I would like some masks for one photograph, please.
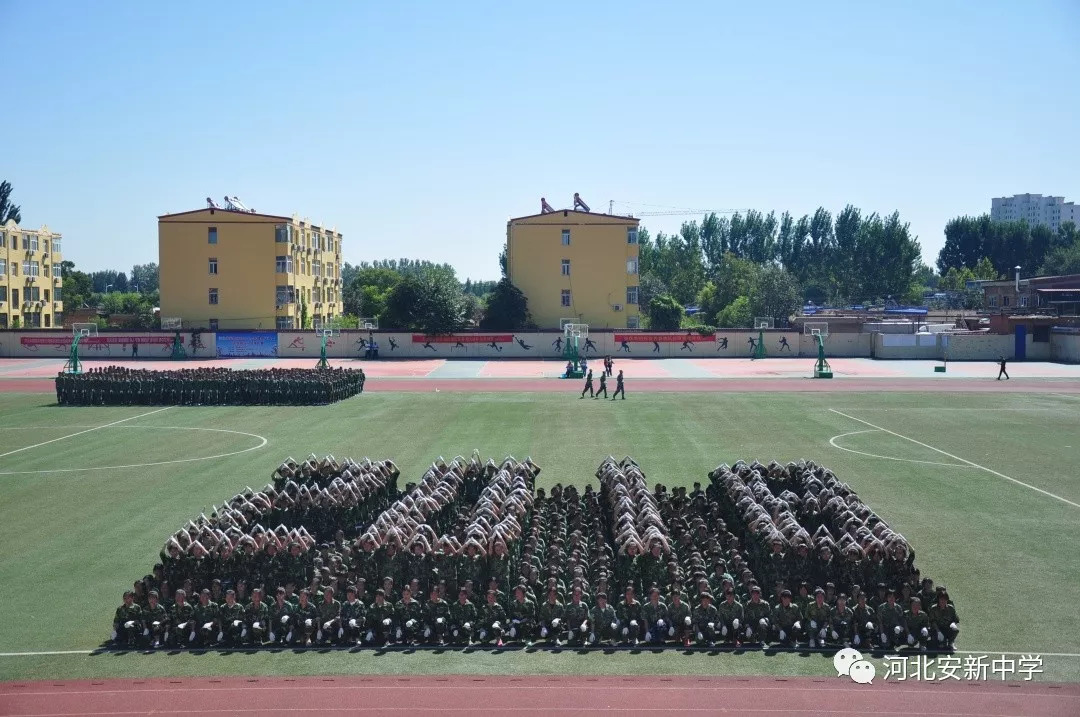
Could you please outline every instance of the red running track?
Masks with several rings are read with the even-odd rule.
[[[1080,382],[1067,380],[1017,379],[1006,382],[990,379],[848,378],[828,380],[816,380],[807,378],[721,379],[695,379],[661,378],[629,380],[626,385],[629,394],[667,392],[732,393],[801,392],[819,393],[832,392],[887,392],[982,393],[1037,393],[1080,394]],[[431,392],[438,391],[479,393],[486,392],[551,392],[580,393],[583,381],[548,378],[374,378],[365,383],[365,392]],[[0,379],[0,392],[37,393],[55,393],[55,383],[50,379]],[[609,384],[609,394],[614,391],[614,384]]]
[[[591,677],[483,677],[461,676],[419,677],[344,677],[334,677],[119,680],[96,682],[25,682],[0,684],[0,714],[15,717],[79,715],[248,715],[293,717],[309,714],[435,714],[448,716],[581,714],[586,713],[662,713],[676,711],[705,714],[774,715],[896,715],[900,717],[948,715],[991,717],[1002,715],[1052,715],[1056,717],[1080,714],[1080,686],[1028,682],[914,682],[859,685],[843,678]]]

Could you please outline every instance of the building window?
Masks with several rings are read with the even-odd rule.
[[[638,258],[631,258],[627,260],[627,273],[631,275],[636,275],[638,272]]]
[[[7,264],[6,259],[0,259],[0,275],[6,275],[7,271]]]
[[[627,315],[627,328],[634,329],[639,329],[639,317],[636,315]]]
[[[1019,297],[1019,306],[1023,307],[1027,307],[1028,305],[1028,296],[1024,295]]]
[[[570,276],[570,259],[562,259],[561,262],[561,274],[564,276]]]
[[[56,287],[54,290],[54,300],[58,302],[62,301],[62,287]]]
[[[291,256],[277,256],[275,268],[276,273],[293,273],[293,260]]]
[[[571,291],[567,289],[561,290],[561,306],[566,307],[571,306]]]
[[[563,246],[570,246],[570,229],[562,229],[562,237],[561,241]]]
[[[44,326],[48,329],[51,325],[51,315],[49,314],[45,314],[44,317]]]
[[[209,288],[209,305],[217,305],[219,302],[218,288]]]
[[[38,236],[34,235],[29,235],[29,249],[32,251],[37,251],[39,248],[39,240]]]
[[[291,236],[291,225],[275,225],[275,243],[289,243]]]
[[[208,270],[210,275],[218,275],[218,260],[215,258],[210,258],[208,261]]]
[[[52,241],[52,249],[54,254],[61,252],[61,242],[59,238],[54,238]]]
[[[276,328],[279,330],[285,330],[293,328],[293,322],[291,317],[283,316],[285,317],[280,316],[276,318]]]
[[[6,248],[7,244],[7,238],[5,232],[0,232],[0,248]]]
[[[219,326],[218,319],[209,319],[209,327],[211,331],[217,331]]]
[[[638,231],[636,227],[627,227],[627,244],[638,244]]]
[[[989,306],[992,308],[996,308],[998,303],[998,298],[996,294],[989,295]]]
[[[30,269],[30,260],[24,260],[22,266],[23,276],[31,276]]]
[[[43,294],[43,301],[47,303],[50,301],[50,293],[49,289],[44,289]]]
[[[1006,295],[1002,297],[1002,306],[1007,308],[1010,304],[1010,297]]]
[[[218,235],[216,227],[208,227],[208,244],[218,244]]]
[[[638,305],[638,286],[631,286],[627,287],[626,294],[626,303],[630,305]]]
[[[50,277],[51,267],[51,265],[47,264],[43,264],[43,268],[44,276],[46,277]]]
[[[16,261],[12,261],[11,264],[11,275],[13,276],[17,276],[18,274],[18,262]]]

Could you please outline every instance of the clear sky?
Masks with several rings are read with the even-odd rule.
[[[186,3],[0,0],[4,44],[1,178],[13,182],[26,226],[46,224],[65,235],[64,254],[83,269],[122,268],[157,259],[156,215],[204,207],[206,196],[236,195],[258,211],[302,216],[343,231],[347,261],[408,256],[452,263],[461,277],[496,278],[507,217],[537,213],[541,195],[557,207],[569,206],[575,190],[599,212],[615,199],[622,213],[660,207],[811,211],[820,204],[835,212],[848,203],[882,214],[896,209],[911,224],[931,264],[943,242],[943,224],[954,215],[988,213],[991,197],[1026,192],[1080,197],[1080,4],[1076,0],[1017,2],[624,2]],[[690,216],[646,218],[648,229],[671,231]]]

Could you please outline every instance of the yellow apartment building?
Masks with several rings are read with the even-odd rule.
[[[507,225],[507,261],[509,278],[525,294],[532,317],[540,328],[559,328],[568,321],[589,324],[590,328],[639,328],[640,319],[638,300],[638,219],[576,210],[552,210],[544,202],[544,213],[510,219]]]
[[[180,318],[184,328],[225,329],[290,329],[317,328],[342,314],[342,235],[332,229],[322,228],[296,218],[213,207],[159,216],[160,314],[163,320]],[[303,306],[307,306],[308,326],[302,325]]]
[[[0,328],[54,328],[62,326],[62,300],[60,263],[62,259],[62,237],[45,227],[35,230],[20,227],[11,220],[0,226]]]

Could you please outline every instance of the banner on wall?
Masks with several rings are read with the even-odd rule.
[[[715,334],[709,334],[703,335],[696,332],[689,333],[669,333],[665,334],[645,333],[638,333],[628,334],[616,333],[614,339],[616,343],[680,343],[711,342],[715,340]]]
[[[222,357],[274,357],[278,356],[277,341],[277,332],[266,331],[262,332],[231,332],[225,331],[216,333],[217,356]]]
[[[420,334],[412,334],[412,343],[452,343],[456,344],[481,343],[509,343],[515,340],[513,334],[453,334],[428,336]]]
[[[139,337],[127,336],[90,336],[82,338],[80,342],[80,350],[103,350],[113,345],[128,345],[135,343],[142,345],[162,345],[170,348],[174,339],[169,336],[152,335]],[[31,351],[39,351],[42,347],[59,351],[69,350],[73,336],[24,336],[19,338],[21,346]]]

